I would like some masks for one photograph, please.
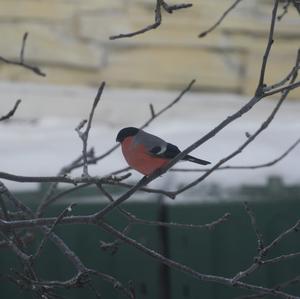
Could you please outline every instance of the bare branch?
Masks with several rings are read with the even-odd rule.
[[[57,176],[48,176],[50,177],[44,176],[24,176],[16,175],[4,172],[0,172],[0,178],[6,180],[25,183],[25,182],[30,183],[66,183],[76,185],[84,183],[85,184],[90,183],[88,184],[95,183],[103,183],[107,182],[109,184],[116,184],[116,182],[123,180],[127,178],[132,174],[128,173],[122,176],[116,177],[118,176],[107,176],[99,177],[95,176],[91,177],[79,177]]]
[[[20,54],[20,60],[21,64],[24,64],[24,57],[25,47],[28,35],[28,32],[25,32],[23,36],[21,49]]]
[[[172,228],[173,227],[184,228],[193,229],[191,228],[204,229],[208,229],[210,230],[214,228],[218,225],[228,220],[230,216],[230,213],[227,213],[218,219],[210,223],[206,224],[199,225],[197,224],[186,224],[171,222],[151,221],[142,219],[142,218],[137,217],[131,213],[130,213],[125,210],[118,207],[118,210],[122,213],[130,220],[130,224],[148,225],[153,226],[160,226]],[[101,184],[97,184],[97,186],[101,191],[109,200],[109,201],[114,202],[114,200],[112,196],[105,190]]]
[[[166,165],[166,168],[175,164],[179,159],[183,157],[192,150],[200,145],[207,140],[205,138],[210,138],[217,134],[213,131],[218,131],[220,130],[228,124],[233,120],[239,117],[251,109],[251,107],[257,103],[260,98],[268,96],[272,92],[266,93],[264,91],[264,76],[267,62],[273,39],[274,24],[276,17],[276,13],[278,5],[279,0],[275,0],[274,8],[272,15],[271,25],[268,42],[264,56],[260,75],[258,87],[255,94],[255,97],[238,111],[224,121],[218,126],[199,140],[190,146],[185,150],[175,157],[171,162]],[[282,90],[283,92],[280,99],[275,107],[267,119],[253,135],[249,137],[247,141],[243,144],[235,151],[226,157],[222,159],[209,170],[200,177],[177,191],[176,194],[179,194],[196,185],[202,181],[216,169],[223,164],[238,154],[254,140],[262,131],[266,129],[271,122],[291,90],[291,89],[286,87],[286,88]],[[288,86],[292,86],[297,77],[298,72],[295,72],[292,77]],[[253,104],[251,103],[253,100]]]
[[[55,221],[52,226],[44,236],[43,240],[41,241],[39,246],[34,256],[31,257],[31,263],[39,257],[46,242],[49,237],[49,236],[54,230],[58,223],[65,217],[67,213],[71,212],[73,207],[74,207],[74,204],[71,204],[60,213]]]
[[[88,277],[93,275],[94,276],[99,277],[104,281],[105,281],[109,283],[113,286],[113,288],[120,290],[128,297],[132,299],[135,299],[132,293],[128,288],[124,287],[122,283],[118,280],[112,276],[109,275],[95,270],[86,268],[86,271],[83,273],[79,273],[70,279],[65,281],[57,281],[53,280],[51,281],[30,281],[31,284],[35,286],[42,286],[48,288],[58,287],[59,288],[68,288],[66,289],[74,288],[78,288],[89,283],[90,282],[88,278]]]
[[[48,204],[48,202],[54,193],[58,185],[58,181],[50,185],[42,199],[36,211],[36,216],[38,217],[42,215],[43,211],[43,210]],[[70,173],[73,169],[77,168],[79,163],[81,162],[83,158],[81,153],[81,155],[73,161],[67,165],[65,166],[59,171],[58,176],[65,176]],[[85,155],[89,158],[94,158],[94,150],[92,147]]]
[[[264,248],[264,244],[262,236],[262,234],[259,230],[256,222],[256,218],[253,211],[249,206],[247,202],[244,202],[244,207],[247,213],[248,214],[251,221],[251,224],[256,235],[258,246],[258,252],[259,252]]]
[[[191,3],[187,3],[171,5],[167,4],[166,2],[162,0],[161,3],[162,7],[169,13],[173,13],[173,11],[186,8],[192,7],[193,4]]]
[[[83,172],[82,176],[85,177],[89,177],[88,170],[88,165],[87,146],[88,138],[95,110],[101,97],[105,84],[105,82],[102,82],[99,88],[96,96],[93,103],[91,111],[88,120],[89,121],[83,120],[75,130],[76,130],[78,134],[82,141],[83,145],[82,155],[83,159]],[[85,131],[81,132],[81,130],[85,125],[87,123]]]
[[[287,14],[288,10],[289,7],[292,2],[292,0],[286,0],[286,3],[283,4],[283,10],[281,14],[279,16],[278,14],[277,20],[280,21],[281,21],[282,18]]]
[[[259,252],[258,256],[254,258],[254,263],[249,267],[245,270],[238,273],[233,279],[234,283],[248,276],[255,271],[262,265],[264,264],[263,259],[268,253],[269,251],[290,234],[294,232],[298,232],[300,227],[300,220],[298,220],[294,226],[283,232],[276,238],[267,246],[263,247]]]
[[[25,246],[33,242],[35,238],[33,233],[29,232],[28,232],[23,235],[18,236],[18,240],[19,239],[21,244],[25,244],[23,245]],[[0,249],[3,248],[7,248],[8,246],[7,242],[5,240],[1,240],[3,241],[0,241]]]
[[[217,225],[221,224],[227,221],[231,215],[229,214],[231,213],[225,213],[223,216],[216,220],[210,223],[204,224],[187,224],[171,222],[151,221],[135,217],[133,220],[133,224],[138,224],[156,226],[162,226],[164,227],[175,228],[196,229],[206,229],[210,230],[214,229]]]
[[[5,229],[14,229],[31,228],[45,226],[51,226],[57,221],[57,217],[45,217],[41,218],[34,218],[23,220],[16,220],[6,221],[0,219],[0,228]],[[211,229],[215,226],[224,222],[228,220],[230,216],[229,212],[223,215],[223,216],[216,220],[210,223],[201,225],[173,223],[150,221],[144,220],[136,217],[129,212],[133,223],[149,225],[164,226],[176,226],[184,228],[192,228]],[[59,221],[58,225],[70,225],[74,224],[93,225],[98,225],[101,221],[99,223],[99,218],[97,214],[92,214],[90,215],[74,216],[64,217]]]
[[[194,78],[187,86],[187,87],[183,89],[177,97],[167,105],[159,111],[147,121],[139,128],[142,129],[146,127],[155,119],[165,112],[171,108],[180,101],[185,94],[190,91],[190,90],[196,81]]]
[[[264,256],[280,242],[290,234],[293,233],[298,232],[300,228],[300,220],[298,220],[292,227],[282,233],[276,238],[267,246],[265,246],[261,252],[261,255]]]
[[[168,5],[165,1],[161,0],[156,0],[155,14],[154,17],[154,23],[134,32],[123,34],[116,35],[112,36],[109,37],[110,40],[114,40],[116,39],[132,37],[137,35],[142,34],[148,31],[155,29],[161,25],[162,19],[161,11],[161,7],[167,11],[169,13],[173,13],[173,11],[177,10],[191,7],[192,5],[191,3],[183,4],[172,5]]]
[[[77,177],[73,178],[66,176],[48,176],[50,177],[44,176],[46,177],[40,176],[26,176],[16,175],[4,172],[0,172],[0,178],[3,179],[11,181],[19,182],[26,183],[24,182],[31,183],[50,183],[54,182],[59,183],[67,183],[76,185],[80,183],[95,183],[99,181],[100,183],[104,178],[104,180],[107,178],[101,177]]]
[[[3,237],[6,242],[6,243],[12,250],[23,262],[28,263],[30,258],[27,254],[20,250],[18,246],[16,246],[14,242],[7,237],[1,230],[0,232],[1,236]]]
[[[257,96],[263,93],[265,85],[264,78],[265,78],[265,74],[267,63],[271,49],[272,45],[274,41],[273,40],[275,24],[277,12],[279,0],[275,0],[274,7],[273,6],[272,16],[269,34],[268,41],[263,58],[261,69],[260,76],[258,84],[255,95]]]
[[[147,187],[148,188],[143,187],[145,188],[140,188],[140,192],[141,191],[149,193],[160,194],[164,195],[172,199],[176,198],[175,197],[173,192],[164,190],[165,189],[155,189]],[[115,182],[111,181],[111,182],[104,183],[102,184],[116,185],[119,187],[132,188],[134,185],[121,182]]]
[[[275,84],[269,86],[264,89],[265,92],[276,89],[277,88],[282,86],[288,81],[299,71],[300,67],[300,49],[298,49],[296,59],[295,65],[293,67],[286,77],[284,78],[279,82]]]
[[[292,83],[288,85],[282,87],[271,91],[266,93],[265,92],[265,97],[271,96],[275,94],[282,93],[280,92],[292,91],[292,90],[297,88],[300,87],[300,81],[297,82],[293,83]]]
[[[0,61],[5,62],[3,63],[9,64],[21,66],[32,71],[33,72],[38,75],[44,77],[47,75],[38,68],[39,67],[33,66],[25,62],[24,57],[24,53],[27,39],[28,35],[28,32],[27,32],[23,34],[22,44],[21,48],[19,61],[13,61],[0,56]]]
[[[112,36],[109,37],[110,40],[114,40],[116,39],[132,37],[137,35],[142,34],[146,32],[157,28],[161,23],[161,0],[157,0],[156,2],[155,15],[155,19],[154,23],[143,28],[134,32],[123,34],[116,35]]]
[[[289,286],[300,282],[300,276],[298,276],[294,278],[279,284],[272,287],[273,289],[277,290],[281,290],[288,287]],[[235,299],[255,299],[265,297],[266,294],[262,292],[263,293],[260,293],[252,295],[240,296]]]
[[[213,275],[202,274],[187,266],[165,257],[153,250],[145,246],[133,239],[123,234],[105,222],[98,225],[106,231],[128,244],[136,248],[141,251],[145,254],[166,265],[173,269],[176,269],[189,275],[199,280],[204,281],[208,281],[230,286],[233,287],[244,289],[260,293],[264,292],[264,293],[272,296],[276,296],[287,299],[299,299],[300,297],[294,296],[274,289],[270,289],[259,286],[237,281],[233,284],[232,280],[227,278]]]
[[[55,233],[54,234],[53,232],[48,235],[49,239],[53,242],[72,263],[79,272],[84,272],[85,268],[81,261],[80,260],[72,250],[64,243],[62,239],[58,237]],[[0,181],[0,194],[4,194],[14,205],[14,206],[22,211],[26,217],[30,217],[33,218],[34,216],[33,212],[25,205],[20,201],[8,190],[4,184]],[[48,234],[48,233],[50,229],[46,226],[42,226],[41,229],[43,233]],[[4,221],[0,219],[0,223],[4,223],[7,221]],[[54,223],[57,219],[56,217]]]
[[[268,260],[263,260],[262,263],[263,265],[275,263],[283,261],[289,259],[300,256],[300,252],[296,252],[296,253],[285,254],[274,258],[266,259]]]
[[[6,120],[12,117],[16,111],[18,107],[21,102],[21,99],[18,99],[15,104],[13,108],[5,115],[1,117],[0,116],[0,121]]]
[[[211,32],[217,28],[225,18],[242,0],[235,0],[235,2],[225,11],[217,22],[208,29],[199,34],[198,37],[200,38],[204,37]]]
[[[229,124],[236,119],[240,117],[251,109],[264,95],[259,96],[261,97],[254,97],[245,105],[238,111],[223,121],[216,127],[200,139],[191,145],[179,154],[166,165],[152,173],[151,175],[143,177],[137,184],[130,189],[124,194],[115,201],[101,210],[97,214],[98,219],[101,218],[130,197],[133,194],[142,187],[149,183],[153,180],[167,171],[171,167],[180,160],[186,155],[194,149],[198,147],[205,142],[216,135],[220,131]],[[221,160],[213,167],[203,175],[201,177],[182,188],[177,190],[176,194],[181,193],[203,181],[206,177],[221,165],[239,153],[251,142],[264,130],[265,130],[273,119],[289,92],[289,90],[287,90],[282,96],[280,100],[268,118],[261,126],[256,133],[251,136],[243,145],[231,154],[225,158]],[[295,81],[296,75],[291,79]],[[274,18],[277,15],[273,15]]]
[[[153,119],[155,116],[155,112],[153,104],[152,103],[149,105],[151,116]]]
[[[82,184],[63,191],[59,193],[54,195],[52,192],[43,203],[38,210],[36,214],[38,216],[42,216],[42,212],[45,208],[59,199],[71,193],[95,184],[115,185],[119,187],[131,188],[133,185],[125,183],[122,183],[122,180],[125,180],[132,174],[128,173],[124,175],[119,177],[113,177],[113,180],[107,180],[103,181],[91,180],[91,182],[86,183],[82,183]],[[141,187],[140,191],[149,193],[160,194],[164,195],[172,199],[176,198],[175,197],[173,193],[173,192],[162,190],[164,189],[142,188]]]
[[[196,185],[202,181],[220,166],[231,159],[235,156],[242,152],[244,148],[245,148],[253,141],[254,141],[257,136],[268,127],[277,113],[283,102],[286,98],[288,94],[288,90],[287,92],[283,94],[275,107],[269,116],[261,125],[257,131],[253,134],[236,150],[224,158],[222,159],[200,177],[192,182],[183,187],[178,190],[177,190],[176,194],[182,193],[183,192]]]
[[[243,166],[225,166],[217,168],[216,171],[223,170],[243,170],[256,169],[268,167],[272,166],[284,159],[285,157],[297,147],[300,142],[300,138],[299,137],[285,152],[275,159],[265,163],[255,165]],[[172,168],[174,169],[170,169],[170,171],[177,172],[205,172],[209,170],[208,168],[201,168],[203,169],[195,168]]]

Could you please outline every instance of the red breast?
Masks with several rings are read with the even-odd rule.
[[[128,164],[134,169],[145,175],[150,175],[152,172],[168,163],[170,161],[167,159],[159,158],[155,157],[149,153],[143,144],[138,144],[133,141],[133,137],[131,136],[124,139],[122,143],[122,151],[125,158]]]

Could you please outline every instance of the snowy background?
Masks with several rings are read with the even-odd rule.
[[[0,85],[1,94],[0,115],[4,115],[10,110],[17,99],[22,98],[22,103],[11,121],[0,123],[0,135],[1,139],[0,154],[1,171],[20,175],[37,176],[49,176],[56,175],[60,169],[80,155],[82,148],[82,144],[74,129],[82,119],[87,118],[92,103],[97,91],[96,88],[26,84],[3,82]],[[209,94],[188,92],[180,102],[153,122],[146,130],[161,137],[183,149],[198,139],[243,105],[250,98],[229,94]],[[140,126],[150,117],[149,104],[153,104],[156,111],[176,98],[179,92],[171,92],[146,90],[113,89],[107,85],[96,111],[89,139],[89,147],[93,146],[98,156],[114,145],[117,132],[125,126]],[[270,126],[241,154],[231,160],[229,165],[253,165],[267,162],[276,158],[300,137],[300,102],[286,101]],[[266,99],[257,104],[247,115],[236,121],[191,154],[215,163],[241,145],[246,139],[245,132],[253,133],[267,117],[277,101]],[[205,183],[219,183],[223,186],[237,186],[241,184],[264,184],[269,176],[277,175],[282,176],[286,184],[299,183],[300,176],[299,165],[300,146],[289,154],[285,159],[274,166],[255,170],[240,170],[218,171],[214,173],[207,179]],[[94,166],[90,166],[90,175],[103,175],[126,166],[119,148],[111,155]],[[177,173],[171,172],[153,182],[152,186],[159,186],[166,181],[173,183],[185,182],[200,175],[196,173]],[[9,182],[8,186],[14,189],[25,189],[25,184]],[[176,165],[178,167],[194,167],[198,165],[185,162]],[[138,179],[141,175],[132,170],[133,176],[130,180]],[[33,184],[26,184],[26,189],[36,186]],[[74,175],[80,175],[82,171],[78,170]]]

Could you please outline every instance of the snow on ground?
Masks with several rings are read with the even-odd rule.
[[[82,145],[74,129],[82,119],[87,117],[97,89],[84,87],[43,86],[39,85],[2,82],[0,86],[1,97],[0,106],[0,115],[3,115],[10,110],[16,99],[21,98],[22,102],[12,121],[0,124],[0,171],[29,176],[46,176],[55,175],[65,165],[80,155]],[[209,131],[244,104],[250,98],[227,94],[210,94],[189,92],[180,102],[150,125],[147,130],[177,145],[183,149]],[[149,103],[152,103],[157,111],[175,98],[180,92],[144,90],[114,89],[107,86],[97,109],[89,140],[89,146],[94,146],[97,155],[101,154],[115,144],[115,138],[119,129],[125,126],[139,126],[150,116]],[[233,159],[227,165],[250,165],[263,163],[274,159],[284,152],[300,135],[300,102],[290,101],[284,104],[270,127],[257,138],[244,152]],[[245,132],[253,133],[268,115],[277,101],[263,100],[249,113],[232,124],[193,152],[193,155],[209,160],[215,163],[233,151],[246,140]],[[237,186],[241,184],[264,184],[270,175],[281,175],[287,184],[294,184],[300,181],[299,163],[300,145],[285,159],[273,167],[255,170],[235,170],[214,172],[205,182],[210,183],[219,183],[224,186]],[[118,150],[95,166],[90,166],[90,173],[94,175],[102,175],[126,166],[119,148]],[[196,173],[177,173],[171,172],[153,182],[151,186],[175,185],[179,182],[187,182],[200,175]],[[15,189],[23,189],[25,184],[8,182],[8,186]],[[195,167],[193,163],[181,162],[177,167]],[[134,172],[134,180],[141,176]]]

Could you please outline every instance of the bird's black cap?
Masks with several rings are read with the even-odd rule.
[[[134,127],[128,127],[121,129],[117,135],[116,140],[118,142],[122,142],[125,138],[130,136],[134,136],[138,133],[139,129]]]

